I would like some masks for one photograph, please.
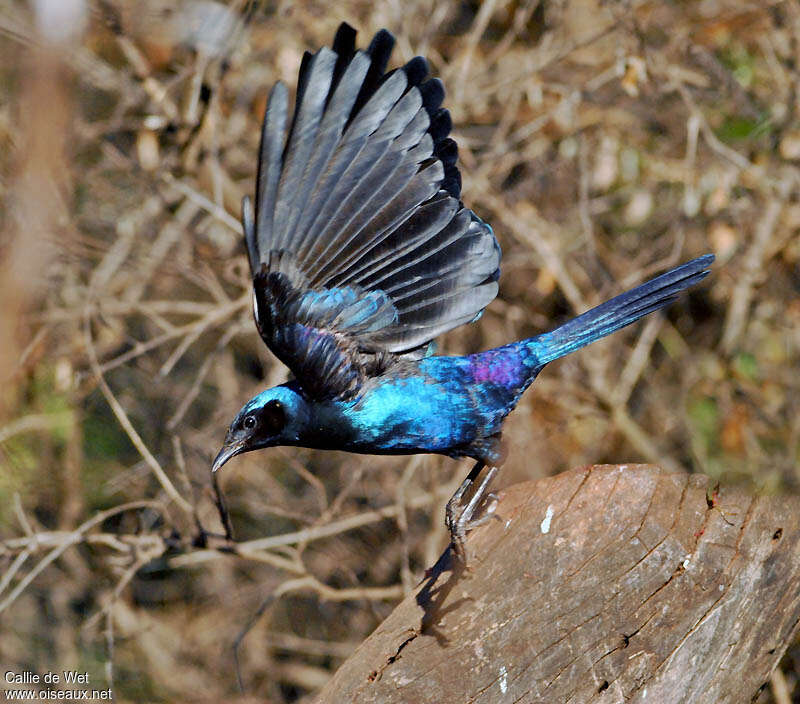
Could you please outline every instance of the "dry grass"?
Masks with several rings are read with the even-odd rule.
[[[237,216],[240,198],[252,191],[259,122],[268,88],[279,77],[293,86],[302,51],[328,43],[342,18],[360,29],[362,43],[383,25],[398,35],[395,63],[424,53],[445,83],[461,154],[465,200],[494,227],[505,252],[500,295],[479,323],[446,336],[439,348],[454,352],[475,351],[533,334],[681,260],[712,250],[719,258],[710,279],[659,316],[546,369],[507,423],[508,460],[501,483],[547,475],[581,463],[645,461],[752,484],[758,491],[796,491],[800,450],[800,118],[797,114],[800,10],[795,2],[708,0],[698,3],[558,1],[464,3],[394,2],[289,3],[127,2],[92,2],[85,31],[60,44],[41,38],[27,3],[0,3],[2,243],[0,247],[0,378],[7,379],[0,394],[0,661],[6,670],[88,669],[93,687],[112,686],[118,701],[294,701],[318,688],[355,645],[377,625],[444,547],[443,504],[468,467],[442,458],[374,458],[274,449],[241,457],[221,476],[239,546],[234,555],[222,551],[208,468],[234,412],[257,390],[285,379],[285,371],[264,349],[251,322],[249,284]],[[761,701],[784,701],[799,690],[794,649]],[[239,667],[248,695],[238,695],[232,645],[250,623],[239,651]]]

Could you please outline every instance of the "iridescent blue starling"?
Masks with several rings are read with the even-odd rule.
[[[678,293],[705,277],[713,255],[701,256],[610,300],[547,333],[470,356],[433,356],[430,343],[436,336],[476,319],[497,294],[501,251],[491,228],[461,202],[456,143],[448,137],[451,125],[440,80],[430,77],[426,61],[420,56],[391,72],[385,70],[395,40],[387,30],[378,32],[365,52],[355,50],[355,30],[343,23],[331,48],[305,55],[300,69],[295,107],[290,121],[287,88],[280,82],[272,89],[263,123],[254,209],[249,198],[243,200],[242,221],[253,280],[255,322],[266,345],[293,372],[294,380],[256,395],[237,414],[213,466],[215,471],[236,454],[283,444],[373,454],[437,453],[477,462],[447,506],[446,520],[456,552],[463,560],[465,537],[500,462],[499,442],[503,421],[546,364],[607,335],[670,303]]]

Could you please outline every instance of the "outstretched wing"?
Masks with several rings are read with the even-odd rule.
[[[271,92],[262,128],[255,211],[246,197],[242,217],[254,285],[256,326],[268,346],[292,371],[308,395],[315,397],[354,397],[366,378],[383,370],[400,356],[418,354],[435,336],[474,319],[496,295],[501,251],[490,227],[460,202],[460,175],[456,167],[457,147],[447,136],[452,125],[448,111],[440,107],[445,94],[440,80],[429,77],[426,60],[418,56],[396,71],[384,73],[395,40],[385,29],[377,33],[366,51],[355,51],[355,30],[342,23],[331,48],[305,55],[300,70],[294,115],[286,138],[289,93],[281,82]]]

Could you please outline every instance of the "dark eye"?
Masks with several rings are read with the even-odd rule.
[[[253,415],[249,415],[244,418],[243,425],[246,429],[253,429],[256,425],[256,420]]]
[[[278,400],[272,400],[264,406],[261,415],[263,424],[270,434],[276,434],[282,430],[286,423],[286,414],[283,406]]]

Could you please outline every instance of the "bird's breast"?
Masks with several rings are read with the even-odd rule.
[[[359,398],[340,407],[338,422],[348,436],[339,439],[352,451],[375,453],[400,454],[422,452],[446,453],[453,448],[469,444],[475,436],[474,408],[467,390],[451,389],[422,375],[392,377],[387,375],[371,381]]]

